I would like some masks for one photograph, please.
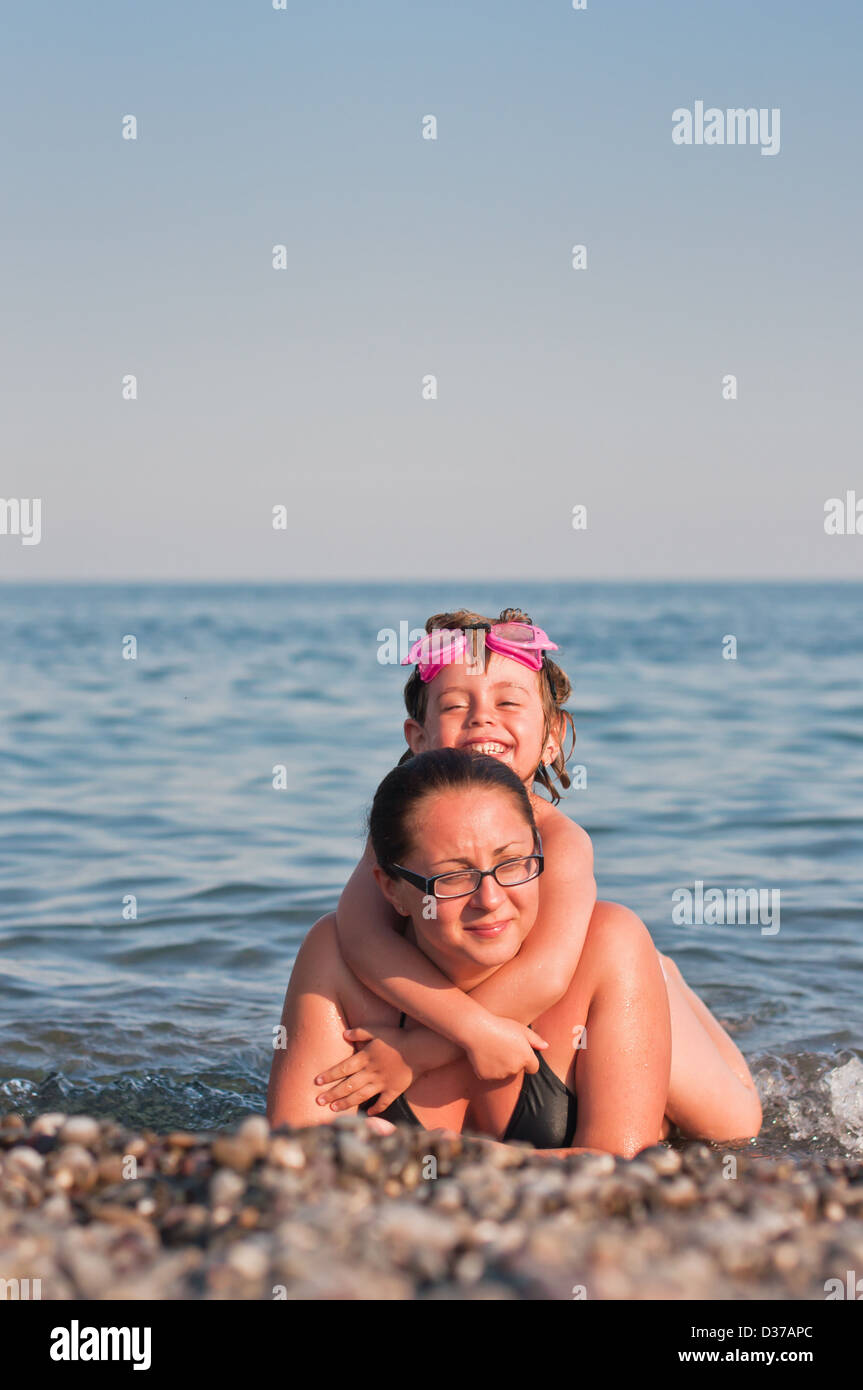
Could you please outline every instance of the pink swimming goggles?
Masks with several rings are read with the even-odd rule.
[[[401,665],[417,663],[421,679],[425,683],[434,679],[445,666],[461,661],[468,651],[468,666],[484,670],[483,645],[497,653],[511,658],[535,671],[540,671],[543,661],[543,653],[548,650],[559,650],[542,629],[534,625],[517,622],[491,624],[484,622],[465,625],[464,629],[435,629],[413,644]],[[466,634],[475,632],[477,640],[470,640]]]

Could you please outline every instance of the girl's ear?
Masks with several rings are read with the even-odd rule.
[[[412,718],[407,718],[403,725],[405,739],[414,755],[427,750],[427,741],[424,728],[418,721]]]
[[[562,750],[565,733],[565,721],[561,714],[552,725],[545,746],[543,754],[543,761],[547,764],[551,764]]]

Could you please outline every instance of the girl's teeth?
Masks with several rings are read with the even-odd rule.
[[[506,751],[502,745],[495,743],[486,743],[484,744],[474,744],[474,750],[480,753],[487,754],[500,754]]]

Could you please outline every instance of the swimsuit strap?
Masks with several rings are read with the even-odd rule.
[[[404,1028],[405,1021],[407,1016],[405,1012],[400,1013],[399,1028]]]

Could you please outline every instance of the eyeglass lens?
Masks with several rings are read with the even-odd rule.
[[[535,855],[497,865],[493,872],[493,876],[500,885],[506,887],[518,885],[536,876],[539,862]],[[435,896],[440,897],[462,896],[476,891],[482,879],[481,873],[475,870],[466,870],[461,872],[445,875],[437,879],[435,886]]]

